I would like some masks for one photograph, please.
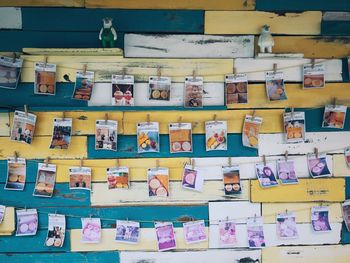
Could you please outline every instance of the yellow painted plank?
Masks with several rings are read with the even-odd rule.
[[[228,133],[241,133],[245,114],[252,114],[252,110],[239,110],[233,111],[206,111],[205,114],[198,114],[198,112],[190,111],[165,111],[143,112],[124,112],[124,134],[136,134],[136,124],[139,122],[143,122],[147,121],[147,114],[150,114],[150,121],[159,122],[161,134],[168,134],[168,124],[171,122],[177,122],[180,116],[182,117],[182,122],[186,122],[199,123],[193,130],[193,133],[200,134],[205,134],[205,121],[213,120],[214,114],[217,114],[217,120],[228,120]],[[274,110],[257,110],[255,115],[263,118],[263,124],[260,131],[262,133],[272,133],[283,132],[282,116],[283,110]]]
[[[264,219],[264,223],[276,223],[276,217],[277,213],[284,213],[286,210],[291,212],[295,212],[296,218],[297,223],[311,223],[311,208],[314,206],[321,205],[317,203],[262,203],[262,215]],[[343,220],[341,208],[341,203],[324,203],[322,204],[329,207],[329,219],[331,223],[341,223]]]
[[[49,156],[51,158],[63,159],[78,158],[87,158],[87,137],[83,136],[73,136],[69,147],[67,150],[63,149],[48,149],[51,141],[51,137],[47,136],[44,137],[34,137],[32,144],[28,145],[24,143],[19,142],[11,141],[9,137],[4,137],[0,138],[0,159],[5,159],[9,156],[13,156],[15,150],[17,151],[21,157],[31,159],[44,159]]]
[[[350,262],[350,245],[334,245],[332,246],[324,245],[322,246],[307,246],[277,247],[267,247],[262,250],[262,262],[275,263],[304,263],[308,262],[327,263],[331,262],[338,263],[346,263]]]
[[[0,236],[8,235],[12,235],[12,234],[15,230],[15,211],[14,207],[6,207],[5,216],[2,223],[0,225]]]
[[[298,184],[294,185],[280,186],[262,189],[260,186],[258,180],[251,180],[251,202],[305,202],[320,201],[339,202],[345,200],[345,178],[322,178],[320,179],[300,179]]]
[[[153,158],[148,158],[146,159],[122,159],[118,160],[119,166],[124,166],[129,167],[129,177],[130,181],[146,181],[147,171],[148,168],[156,166],[156,162],[158,159],[160,168],[161,167],[168,167],[169,171],[170,181],[180,181],[182,178],[184,164],[190,162],[190,158],[163,158],[157,159]],[[95,160],[84,160],[84,166],[91,167],[92,169],[92,181],[97,182],[106,182],[106,167],[116,167],[116,160],[108,159],[103,159],[99,160],[93,159]],[[69,182],[69,173],[68,169],[72,166],[80,166],[80,160],[51,160],[51,164],[52,163],[57,165],[57,173],[56,182]]]
[[[9,136],[10,134],[9,117],[9,113],[5,112],[1,112],[3,113],[0,113],[0,136]]]
[[[305,108],[318,107],[322,107],[326,104],[332,103],[334,97],[339,98],[339,104],[346,105],[350,106],[350,83],[326,83],[326,89],[311,89],[307,90],[302,88],[302,84],[286,84],[286,91],[288,100],[275,101],[273,102],[268,101],[266,94],[266,89],[264,84],[249,84],[248,89],[248,104],[239,104],[229,105],[228,108],[277,108],[296,107]],[[317,100],[315,100],[315,96],[317,96]]]
[[[0,6],[7,7],[26,7],[24,6],[32,7],[36,6],[43,7],[41,6],[48,7],[83,7],[84,5],[84,0],[1,0],[0,5]]]
[[[274,34],[305,35],[316,35],[320,34],[320,28],[322,16],[322,13],[318,11],[311,11],[300,13],[288,13],[282,14],[254,11],[205,11],[205,34],[260,34],[261,26],[265,24],[270,25],[270,31]]]
[[[195,69],[198,76],[203,75],[206,82],[223,82],[225,73],[232,72],[233,64],[233,59],[153,59],[131,58],[124,58],[117,56],[47,56],[48,62],[57,64],[57,69],[56,80],[59,82],[66,82],[63,77],[66,73],[69,76],[71,81],[75,81],[76,71],[82,69],[86,63],[88,70],[95,71],[95,81],[100,82],[111,81],[111,74],[122,73],[124,67],[127,74],[135,75],[135,81],[143,81],[147,82],[150,75],[157,74],[157,70],[160,66],[162,70],[162,75],[172,77],[172,82],[183,82],[186,75],[191,75]],[[23,55],[24,62],[21,77],[21,82],[34,82],[34,62],[44,61],[44,56],[39,56]]]
[[[334,176],[339,177],[345,177],[350,176],[350,168],[348,167],[346,163],[344,154],[335,154],[337,155],[333,155],[333,172]]]
[[[85,6],[89,8],[109,8],[132,9],[181,9],[204,10],[254,10],[255,6],[255,0],[240,1],[234,0],[218,0],[214,1],[210,0],[160,0],[162,1],[156,0],[106,0],[102,1],[98,0],[85,0]]]
[[[72,229],[70,232],[71,252],[96,251],[105,251],[112,250],[127,251],[125,250],[135,251],[139,250],[146,251],[157,251],[157,245],[155,229],[153,228],[140,228],[140,239],[139,243],[134,245],[128,244],[119,243],[114,241],[116,233],[116,229],[102,229],[102,238],[100,243],[96,244],[87,244],[81,242],[81,229]],[[188,250],[203,249],[208,249],[208,241],[206,241],[194,244],[186,244],[184,240],[183,228],[174,228],[176,238],[177,250],[184,249]],[[208,236],[208,228],[206,228],[206,232]]]
[[[108,55],[119,56],[123,56],[123,50],[118,48],[40,48],[42,49],[36,48],[23,48],[23,53],[27,55],[50,55],[71,56],[104,56]]]

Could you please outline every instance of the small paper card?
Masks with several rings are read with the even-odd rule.
[[[139,243],[140,231],[140,222],[116,220],[116,234],[115,241],[117,242],[131,244],[137,244]]]
[[[250,248],[259,248],[264,247],[266,246],[265,242],[263,226],[263,221],[262,217],[259,216],[251,218],[247,218],[247,225],[248,243]]]
[[[323,206],[316,206],[311,208],[311,223],[314,231],[319,232],[324,232],[331,231],[331,227],[329,221],[329,207]]]
[[[33,114],[27,113],[20,111],[15,111],[13,119],[13,121],[11,133],[11,140],[16,141],[23,142],[28,144],[32,143],[35,127],[37,117]]]
[[[313,64],[315,65],[310,64],[307,64],[303,65],[303,88],[307,89],[312,88],[324,88],[325,86],[325,65],[323,64]]]
[[[0,205],[0,225],[2,223],[5,216],[6,207],[2,205]]]
[[[174,153],[191,152],[193,151],[192,146],[192,124],[190,123],[170,123],[169,126],[169,135],[170,149],[170,153]]]
[[[278,160],[277,163],[277,167],[278,177],[282,185],[285,184],[297,184],[298,182],[298,178],[296,174],[294,160]]]
[[[185,82],[184,103],[184,107],[187,108],[199,108],[203,107],[203,77],[196,77],[195,79],[191,76],[189,76],[185,78]]]
[[[198,221],[192,221],[184,223],[183,226],[184,238],[186,243],[189,244],[197,243],[202,242],[207,240],[207,236],[205,226],[204,220],[200,220]]]
[[[56,64],[50,64],[46,63],[36,62],[34,65],[35,70],[34,87],[34,92],[35,94],[48,95],[55,95],[56,93]]]
[[[36,181],[33,195],[35,196],[46,197],[52,197],[54,189],[56,174],[56,165],[52,164],[48,164],[40,163],[38,165],[38,169]]]
[[[153,169],[148,169],[147,174],[148,185],[149,193],[149,197],[157,196],[160,197],[165,197],[169,196],[169,172],[168,168],[151,168]]]
[[[350,199],[346,200],[342,205],[342,213],[344,221],[344,223],[346,227],[348,232],[350,232]]]
[[[45,243],[46,246],[51,247],[62,247],[64,243],[65,235],[66,222],[65,221],[65,216],[60,214],[49,214],[48,217],[48,232],[47,237]]]
[[[347,165],[350,169],[350,147],[347,147],[344,151],[345,159]]]
[[[203,187],[204,183],[204,179],[202,175],[198,169],[193,167],[192,165],[186,165],[184,169],[184,171],[182,181],[182,187],[186,189],[202,192]]]
[[[101,239],[101,222],[100,218],[81,218],[82,226],[82,243],[100,243]]]
[[[69,169],[70,183],[69,188],[72,189],[82,189],[91,190],[91,168],[89,167],[72,167]]]
[[[225,195],[233,195],[241,193],[240,174],[238,165],[234,165],[236,166],[226,166],[222,167],[223,174],[223,178]]]
[[[176,240],[173,227],[173,223],[169,222],[155,222],[155,228],[157,240],[158,248],[159,251],[164,251],[174,249],[176,248]]]
[[[113,106],[134,106],[135,102],[134,85],[134,76],[130,75],[112,75],[112,88],[111,101]]]
[[[168,101],[170,100],[171,90],[171,78],[169,77],[164,77],[150,76],[149,79],[149,90],[148,94],[149,100],[161,100]]]
[[[219,224],[219,243],[220,247],[226,248],[228,247],[232,247],[237,243],[236,230],[236,225],[234,221],[230,220],[225,220],[227,221],[220,221]]]
[[[159,123],[157,122],[142,122],[137,124],[137,133],[138,149],[138,153],[157,152],[159,152]]]
[[[226,101],[226,105],[239,104],[248,102],[248,81],[247,74],[232,74],[230,75],[226,75],[225,78]]]
[[[91,97],[94,85],[94,72],[90,71],[85,71],[87,72],[81,71],[77,71],[76,74],[76,79],[75,86],[73,94],[73,99],[88,101],[92,98]]]
[[[38,217],[37,210],[35,209],[24,209],[22,210],[16,210],[17,220],[17,225],[16,236],[29,236],[36,235],[38,227]]]
[[[206,123],[205,121],[206,137],[206,151],[219,150],[227,150],[227,121],[207,121]]]
[[[285,112],[283,116],[284,120],[285,140],[288,143],[300,143],[305,141],[305,113],[303,112]]]
[[[346,118],[347,106],[337,105],[326,105],[325,107],[322,125],[322,127],[327,128],[334,128],[343,129],[344,127],[345,120]]]
[[[243,126],[242,138],[242,142],[243,146],[258,149],[259,141],[259,132],[263,119],[260,117],[253,117],[249,115],[246,115],[245,118]]]
[[[53,126],[54,125],[52,137],[50,147],[48,148],[53,149],[68,149],[69,146],[71,141],[72,123],[72,118],[56,118],[55,117]]]
[[[4,189],[9,190],[20,190],[20,191],[24,190],[26,178],[26,159],[22,158],[8,158],[7,161],[7,178],[6,183]]]
[[[107,150],[117,151],[117,141],[118,127],[118,123],[117,121],[109,120],[96,120],[96,124],[95,143],[95,149],[98,150],[100,149]]]
[[[291,239],[298,238],[298,233],[297,229],[295,213],[293,212],[288,212],[284,213],[281,213],[277,214],[276,221],[277,235],[279,239]]]
[[[256,164],[256,174],[259,181],[261,187],[265,188],[275,186],[279,185],[278,184],[278,182],[276,178],[276,167],[274,162],[269,162],[265,165],[262,163]]]
[[[108,189],[125,188],[129,188],[129,168],[127,167],[114,167],[110,168],[107,168],[107,175]]]
[[[287,96],[286,94],[284,80],[283,76],[283,72],[277,72],[269,71],[265,73],[266,82],[266,86],[267,96],[270,101],[272,101],[287,100]]]
[[[314,154],[308,154],[308,166],[310,175],[314,178],[324,177],[328,177],[331,176],[331,173],[328,167],[327,161],[326,154],[318,154],[318,156],[317,156]]]
[[[18,84],[22,66],[24,60],[15,58],[17,59],[1,56],[0,59],[0,88],[12,89],[16,89]]]

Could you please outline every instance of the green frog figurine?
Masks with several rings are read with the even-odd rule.
[[[113,19],[106,17],[108,18],[103,18],[103,26],[100,31],[99,34],[99,40],[103,41],[102,42],[102,47],[105,48],[112,48],[115,46],[115,42],[117,39],[117,34],[112,24]]]

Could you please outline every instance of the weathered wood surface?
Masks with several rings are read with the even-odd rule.
[[[13,207],[6,207],[5,212],[5,214],[2,222],[0,225],[0,239],[2,238],[1,236],[9,236],[13,234],[15,230],[16,223],[15,222],[15,208]]]
[[[22,23],[21,10],[18,8],[8,7],[0,7],[0,29],[21,29],[22,27]],[[1,2],[0,5],[1,6]]]
[[[83,0],[58,0],[60,1],[54,0],[2,0],[0,4],[0,6],[11,6],[9,7],[17,6],[21,7],[22,6],[26,6],[30,7],[37,6],[43,7],[41,6],[54,7],[83,7],[85,1]]]
[[[317,0],[319,1],[309,0],[302,1],[286,0],[282,1],[276,0],[256,0],[256,10],[269,11],[302,11],[309,10],[332,11],[350,11],[349,1],[345,0],[336,0],[332,1],[326,0]]]
[[[73,56],[123,56],[123,50],[118,48],[75,48],[77,49],[69,48],[23,48],[23,53],[27,55],[40,55]]]
[[[333,172],[335,176],[344,177],[349,177],[350,175],[350,168],[347,166],[344,154],[337,154],[333,155]]]

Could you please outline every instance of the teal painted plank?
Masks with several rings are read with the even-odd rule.
[[[108,262],[119,263],[120,261],[118,252],[99,252],[77,253],[72,253],[68,252],[64,253],[56,253],[53,251],[49,253],[34,253],[16,254],[12,253],[0,254],[0,262],[23,263],[23,262],[30,263],[49,263],[47,262],[54,263],[69,262],[80,263],[91,263]]]
[[[341,238],[341,244],[350,244],[350,233],[347,229],[344,222],[342,223]]]
[[[263,11],[321,11],[350,11],[350,4],[349,0],[306,0],[302,1],[290,0],[256,0],[256,10]]]
[[[350,21],[322,21],[321,26],[321,33],[322,35],[335,36],[349,36],[350,34]]]
[[[345,191],[346,191],[345,193],[346,199],[350,199],[350,177],[345,177],[345,183],[346,187]]]
[[[83,31],[90,31],[99,32],[102,26],[102,20],[105,16],[113,18],[113,23],[117,32],[135,32],[174,33],[204,33],[204,12],[200,10],[139,10],[103,9],[69,8],[22,8],[22,27],[23,31],[72,31],[79,35]],[[94,37],[98,39],[98,33]]]

